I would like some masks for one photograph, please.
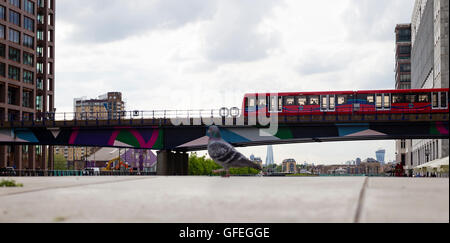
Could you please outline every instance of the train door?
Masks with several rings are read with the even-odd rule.
[[[334,111],[335,109],[335,95],[321,95],[320,98],[320,108],[322,112],[327,111]]]
[[[376,104],[376,110],[390,110],[391,108],[391,95],[388,93],[378,93],[380,94],[376,94],[375,102]]]
[[[432,109],[446,109],[448,106],[448,93],[446,92],[433,92],[432,95]]]
[[[269,112],[281,112],[282,110],[282,97],[280,96],[269,96],[268,99],[269,108]]]

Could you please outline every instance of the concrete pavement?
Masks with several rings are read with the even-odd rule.
[[[213,177],[164,177],[160,176],[148,177],[25,177],[9,178],[25,185],[19,188],[0,188],[0,222],[177,222],[186,223],[209,222],[248,222],[252,223],[293,222],[449,222],[449,179],[431,178],[325,177],[233,177],[229,178]]]

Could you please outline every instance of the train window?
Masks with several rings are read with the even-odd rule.
[[[253,97],[250,98],[249,96],[248,101],[248,106],[250,107],[254,107],[255,105],[255,98]]]
[[[447,92],[443,92],[439,93],[441,94],[441,108],[443,108],[447,107]]]
[[[264,97],[259,97],[258,100],[258,106],[264,106],[262,107],[266,106],[266,98]]]
[[[414,94],[408,94],[404,97],[406,98],[406,102],[409,103],[415,103],[416,101],[416,95]]]
[[[278,100],[278,111],[281,111],[282,109],[283,100],[282,97],[279,97]]]
[[[384,94],[384,108],[389,108],[390,106],[390,95],[388,94]]]
[[[344,104],[345,102],[345,96],[341,95],[337,96],[337,104],[340,105]]]
[[[427,103],[429,102],[429,95],[427,94],[419,94],[418,97],[418,102]]]
[[[307,102],[306,96],[299,96],[297,99],[298,105],[303,105],[301,106],[306,105],[306,100]]]
[[[335,106],[335,99],[334,95],[333,95],[329,97],[330,101],[329,108],[332,110],[334,110]]]
[[[367,101],[367,103],[372,104],[374,103],[374,99],[373,95],[368,95],[366,99]]]
[[[285,98],[285,105],[295,105],[295,101],[294,97],[290,96],[286,97]]]
[[[392,95],[392,103],[403,103],[407,102],[405,100],[405,96],[402,94],[396,94]]]
[[[327,96],[326,95],[321,97],[322,101],[321,103],[322,105],[322,109],[327,109],[328,106],[327,101]]]
[[[376,97],[376,107],[378,108],[382,108],[382,98],[381,94],[377,94]]]
[[[309,104],[312,105],[318,105],[319,103],[319,97],[317,96],[312,96],[311,95]]]
[[[433,108],[437,108],[439,106],[438,103],[438,93],[432,93],[432,106]]]

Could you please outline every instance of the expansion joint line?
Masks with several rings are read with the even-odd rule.
[[[365,193],[367,186],[369,178],[368,175],[365,179],[363,184],[359,195],[357,207],[355,215],[353,222],[355,223],[359,223],[360,221],[361,213],[363,205],[365,194]]]

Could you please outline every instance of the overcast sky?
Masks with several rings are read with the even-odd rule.
[[[221,107],[241,106],[243,94],[249,92],[310,91],[376,89],[394,89],[394,29],[396,24],[410,22],[414,0],[319,0],[313,1],[285,0],[59,0],[56,7],[56,112],[73,111],[73,99],[84,96],[94,98],[109,91],[121,91],[128,110],[179,109],[217,109]],[[317,164],[341,163],[356,158],[375,157],[375,150],[381,147],[386,149],[386,160],[393,160],[395,155],[394,141],[360,141],[286,145],[274,145],[274,156],[277,163],[286,158],[293,158],[300,162],[313,162]],[[252,153],[265,159],[266,146],[238,149],[248,156]]]

